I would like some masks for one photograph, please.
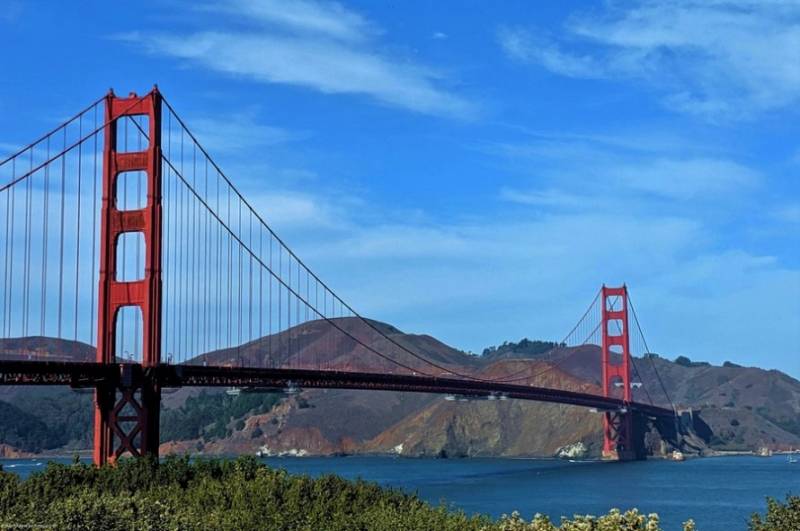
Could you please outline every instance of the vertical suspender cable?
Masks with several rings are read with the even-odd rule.
[[[81,218],[82,170],[83,162],[82,153],[83,141],[78,146],[78,160],[77,183],[77,212],[76,235],[76,256],[75,279],[74,323],[73,338],[76,342],[78,337],[79,295],[80,256],[81,236]],[[83,139],[82,126],[82,114],[79,119],[79,138]]]
[[[170,332],[169,323],[171,300],[169,296],[169,290],[172,283],[170,260],[172,253],[170,247],[172,243],[170,231],[172,207],[172,199],[170,191],[170,175],[160,159],[157,163],[161,166],[162,184],[162,231],[163,237],[162,258],[162,292],[165,296],[162,300],[162,330],[167,332],[162,332],[162,355],[166,356],[166,363],[173,363],[169,341]],[[162,121],[162,140],[164,126]]]
[[[43,210],[43,226],[42,249],[41,282],[40,321],[40,336],[45,336],[46,322],[46,302],[47,268],[49,213],[49,170],[50,164],[46,164],[44,171]],[[46,142],[46,160],[50,160],[50,137],[48,136]]]
[[[237,301],[238,311],[238,335],[237,354],[239,357],[238,362],[241,367],[241,348],[243,340],[243,302],[242,291],[243,275],[242,244],[238,242],[238,260],[237,264],[238,268],[238,274],[237,278],[238,282],[238,297]],[[239,199],[237,235],[240,239],[243,237],[242,224],[242,201]]]
[[[253,264],[252,253],[249,256],[249,280],[248,301],[249,299],[248,308],[248,319],[249,323],[248,330],[248,340],[252,341],[253,337],[252,333],[253,323]],[[253,248],[252,241],[252,213],[250,213],[248,217],[249,225],[249,242],[248,244],[251,249]]]
[[[167,267],[164,273],[165,284],[164,289],[166,300],[164,318],[165,341],[168,360],[174,353],[174,318],[175,312],[174,285],[176,276],[174,266],[174,259],[175,249],[178,244],[172,235],[171,229],[175,224],[175,194],[172,190],[171,182],[172,178],[171,168],[161,162],[163,180],[166,184],[166,190],[168,194],[165,230],[168,242],[165,246],[166,253],[164,259]],[[171,113],[167,112],[167,124],[166,129],[167,144],[166,148],[167,158],[171,160]]]
[[[258,300],[259,308],[258,314],[259,332],[259,338],[263,338],[263,267],[258,267],[259,275],[259,302]],[[264,260],[263,251],[263,230],[260,226],[258,230],[259,238],[259,256],[262,261]]]
[[[12,186],[7,192],[6,199],[6,232],[4,262],[4,293],[3,306],[4,310],[3,321],[3,337],[11,337],[10,327],[6,324],[10,319],[10,305],[8,301],[10,300],[10,280],[9,273],[10,269],[13,265],[11,253],[12,248],[11,241],[13,238],[13,232],[12,199],[15,187]],[[15,163],[12,159],[12,179],[16,178],[15,171]]]
[[[8,279],[9,290],[8,307],[7,313],[8,313],[8,337],[13,334],[13,323],[11,311],[11,305],[13,297],[14,285],[13,268],[14,270],[14,251],[15,229],[14,229],[16,214],[16,192],[15,194],[16,187],[11,187],[11,230],[10,251],[8,252],[8,256],[10,264]],[[16,179],[16,159],[12,159],[12,178]]]
[[[228,315],[227,318],[227,346],[232,347],[232,307],[233,301],[232,278],[233,274],[232,263],[233,241],[229,233],[227,236],[228,258],[227,271],[228,285],[228,289],[226,298],[227,302],[226,306]],[[230,188],[228,188],[227,195],[227,214],[228,224],[230,227],[231,211],[230,198],[231,200]]]
[[[94,139],[93,166],[93,195],[92,218],[92,256],[91,269],[92,273],[91,280],[91,313],[89,323],[89,344],[93,344],[96,340],[95,335],[95,290],[97,282],[96,272],[97,272],[96,250],[97,230],[97,210],[98,155],[98,133],[94,132]],[[95,105],[94,112],[94,130],[97,131],[97,105]]]
[[[270,275],[266,278],[269,280],[269,331],[267,332],[269,335],[269,358],[273,368],[275,367],[275,354],[272,348],[272,275]],[[272,272],[272,233],[269,236],[269,268]]]
[[[190,270],[191,278],[191,312],[190,316],[191,320],[191,331],[189,337],[191,346],[190,353],[193,356],[197,354],[198,332],[196,325],[196,320],[198,312],[197,305],[197,287],[198,273],[197,268],[199,240],[199,225],[197,217],[199,213],[197,200],[192,198],[192,212],[191,235],[189,243],[191,247],[191,266]],[[192,187],[197,190],[196,160],[197,156],[196,144],[193,144],[192,161]]]
[[[179,256],[180,264],[177,272],[179,285],[179,294],[178,299],[179,303],[177,311],[179,320],[178,327],[178,355],[183,359],[184,352],[183,347],[184,341],[183,341],[185,325],[184,296],[186,276],[185,258],[186,252],[185,248],[186,236],[184,232],[186,224],[184,220],[184,212],[185,202],[183,198],[184,190],[185,186],[179,186],[180,190],[179,223],[180,239],[175,239],[181,242],[179,246],[180,252]],[[180,173],[184,174],[184,132],[182,128],[180,130]]]
[[[278,305],[277,309],[278,317],[278,326],[277,330],[279,342],[278,347],[279,351],[278,354],[280,359],[282,359],[282,339],[283,334],[282,333],[283,329],[282,324],[282,300],[283,296],[282,291],[282,287],[279,283],[278,288]],[[278,265],[279,277],[283,278],[282,257],[282,246],[278,245]]]
[[[62,156],[61,175],[61,192],[60,215],[60,232],[59,255],[59,279],[58,302],[58,318],[57,337],[62,338],[63,289],[64,263],[64,235],[65,213],[65,198],[66,168],[65,163],[66,155]],[[64,131],[62,151],[66,149],[66,127]]]
[[[217,338],[216,336],[217,345],[221,346],[222,332],[221,324],[222,318],[221,312],[222,296],[222,244],[223,230],[220,225],[218,229],[216,254],[217,258],[217,269],[215,311],[215,320],[217,324]],[[216,174],[216,195],[217,211],[221,213],[220,204],[220,179],[218,171]]]
[[[23,300],[22,335],[27,337],[28,333],[28,325],[30,305],[30,253],[32,234],[32,219],[31,215],[32,209],[31,189],[32,177],[26,180],[25,219],[25,227],[23,283],[24,283]],[[33,171],[33,151],[31,148],[30,153],[30,171]]]
[[[204,353],[210,350],[209,337],[209,324],[208,320],[210,299],[210,282],[209,282],[211,262],[210,229],[210,219],[207,213],[203,216],[206,222],[203,224],[204,234],[203,240],[205,249],[204,256],[204,270],[203,291],[204,295],[203,314],[204,343],[203,348]],[[205,201],[209,202],[208,187],[208,159],[205,157],[204,188]]]

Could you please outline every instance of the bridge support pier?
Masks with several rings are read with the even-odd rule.
[[[603,426],[604,442],[602,454],[602,459],[609,460],[629,461],[635,459],[633,448],[633,427],[632,416],[628,413],[616,412],[604,412]]]
[[[601,292],[602,316],[602,384],[605,397],[621,398],[626,405],[632,403],[632,396],[627,287],[611,288],[604,285]],[[628,407],[624,407],[617,411],[604,412],[603,427],[604,441],[602,455],[604,459],[626,461],[644,458],[643,444],[637,444],[637,433],[643,433],[643,428]]]
[[[98,384],[95,391],[94,440],[94,464],[101,465],[114,461],[125,453],[135,456],[158,455],[159,431],[160,389],[155,373],[161,358],[162,256],[161,133],[161,96],[156,88],[142,98],[133,93],[127,98],[117,98],[111,90],[106,97],[103,166],[103,188],[101,218],[98,319],[97,363],[117,364],[116,325],[120,310],[126,307],[138,308],[143,318],[141,367],[129,363],[120,365],[119,379]],[[127,281],[118,277],[117,249],[122,235],[128,233],[140,233],[145,243],[144,269],[139,280]],[[141,209],[125,210],[117,196],[117,181],[124,172],[143,172],[146,176],[146,204]],[[144,151],[130,152],[118,149],[118,124],[127,119],[146,116],[148,145]]]
[[[643,415],[632,412],[605,412],[604,417],[604,444],[602,455],[603,460],[626,461],[642,460],[646,459],[647,451],[645,445],[644,434],[648,431],[647,418]]]
[[[94,463],[99,464],[112,463],[126,453],[135,458],[147,455],[158,456],[161,388],[153,369],[142,369],[139,365],[121,364],[118,379],[100,384],[96,387],[95,404]]]

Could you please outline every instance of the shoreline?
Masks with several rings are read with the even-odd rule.
[[[560,461],[577,463],[584,462],[615,462],[605,460],[600,457],[568,458],[562,458],[554,456],[501,456],[456,456],[444,457],[429,455],[402,455],[394,453],[355,453],[351,454],[337,453],[338,454],[268,455],[255,455],[256,459],[269,458],[282,459],[286,458],[303,459],[309,458],[328,459],[358,457],[371,458],[424,459],[450,460],[497,459],[547,461]],[[77,455],[80,459],[89,458],[93,455],[91,449],[85,449],[72,452],[38,453],[20,452],[13,451],[8,455],[0,452],[0,460],[29,460],[72,459]],[[763,456],[754,451],[731,451],[713,450],[702,454],[685,454],[686,460],[707,458],[730,457],[768,457],[794,455],[800,455],[800,451],[796,450],[791,451],[785,450],[775,451],[769,456]],[[191,458],[203,457],[208,458],[225,458],[229,459],[251,454],[232,454],[188,453]],[[654,460],[674,461],[669,455],[659,456],[648,456],[646,460]],[[188,454],[166,454],[159,457],[163,459],[170,456],[179,457]]]

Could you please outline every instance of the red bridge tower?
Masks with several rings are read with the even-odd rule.
[[[608,411],[604,413],[604,442],[602,456],[606,459],[629,460],[637,459],[638,455],[635,449],[633,416],[626,404],[632,403],[631,371],[627,287],[611,288],[604,285],[601,292],[602,314],[602,382],[604,396],[621,398],[627,406],[617,411]]]
[[[158,455],[159,435],[159,413],[161,392],[155,372],[160,362],[162,286],[161,269],[162,238],[161,181],[161,96],[155,87],[150,93],[142,97],[132,94],[127,98],[117,98],[111,90],[106,98],[103,167],[103,187],[101,221],[97,363],[117,364],[116,340],[116,322],[123,307],[134,307],[141,311],[143,327],[141,366],[121,362],[118,379],[97,384],[95,394],[94,463],[100,465],[114,461],[126,452],[133,456]],[[117,261],[117,250],[121,236],[126,233],[140,233],[144,238],[145,258],[143,278],[132,281],[120,280],[118,274],[122,267]],[[146,205],[136,210],[120,210],[117,195],[117,182],[121,173],[139,171],[146,173]],[[118,150],[118,126],[127,118],[147,116],[148,145],[145,151],[123,152]]]

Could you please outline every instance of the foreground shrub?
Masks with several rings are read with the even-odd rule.
[[[511,516],[505,516],[491,529],[499,531],[661,531],[658,514],[644,515],[633,509],[623,513],[617,509],[613,509],[606,515],[597,517],[589,515],[583,516],[577,515],[571,520],[563,516],[559,524],[555,524],[546,516],[538,514],[527,524],[518,513],[514,512]],[[694,521],[690,520],[683,525],[684,531],[695,531]]]
[[[754,514],[751,519],[749,526],[749,531],[796,531],[800,530],[800,496],[795,496],[787,495],[785,504],[778,501],[773,498],[767,498],[767,512],[763,519],[760,514]]]
[[[144,459],[122,461],[117,466],[98,468],[83,464],[67,465],[49,464],[44,471],[32,475],[24,481],[12,474],[0,472],[0,528],[37,527],[48,529],[127,531],[132,530],[307,530],[346,531],[355,530],[396,531],[413,530],[472,531],[660,531],[658,515],[643,515],[634,510],[623,513],[615,509],[605,516],[576,516],[573,520],[563,519],[556,525],[540,514],[527,523],[516,513],[494,521],[484,516],[472,516],[427,504],[415,496],[361,481],[347,481],[335,476],[318,477],[295,476],[267,467],[250,456],[233,460],[169,458],[162,462]]]

